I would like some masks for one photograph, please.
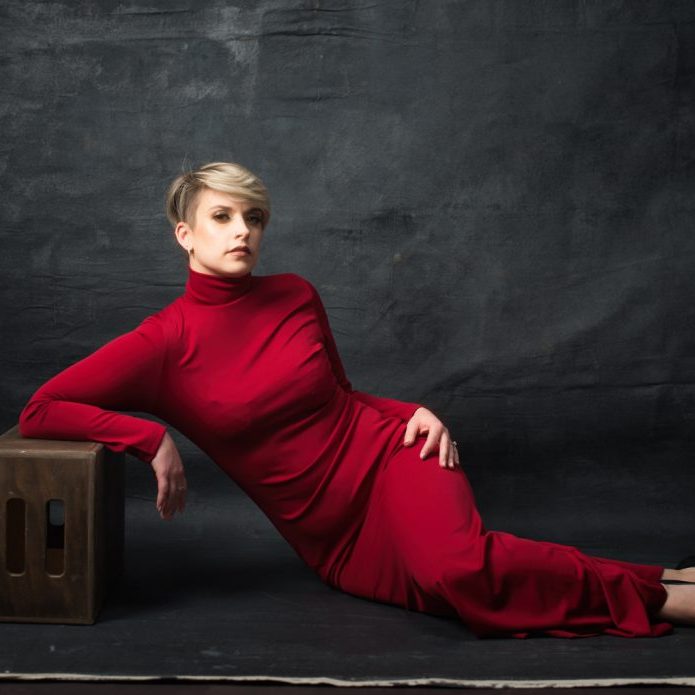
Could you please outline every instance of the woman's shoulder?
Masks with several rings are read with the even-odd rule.
[[[313,283],[307,278],[295,272],[285,272],[271,275],[256,276],[259,299],[265,304],[275,306],[282,310],[295,310],[300,307],[314,307],[321,300]]]
[[[297,292],[299,296],[305,296],[312,295],[316,291],[313,284],[309,280],[298,273],[290,272],[286,272],[271,275],[259,276],[257,278],[265,289],[272,291],[279,291],[285,293],[293,290]]]
[[[135,330],[146,335],[152,339],[165,346],[169,344],[183,333],[184,320],[184,314],[181,299],[180,297],[155,312],[144,317]]]

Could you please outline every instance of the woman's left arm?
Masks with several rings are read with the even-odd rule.
[[[318,292],[310,281],[304,279],[311,291],[314,306],[324,339],[324,343],[336,378],[342,388],[362,402],[372,407],[384,415],[390,417],[397,417],[407,424],[403,445],[412,446],[420,434],[427,434],[427,439],[419,455],[424,459],[439,445],[439,462],[442,467],[452,468],[459,463],[458,451],[451,439],[448,430],[434,413],[421,404],[382,397],[354,390],[345,372],[330,326],[326,310]]]

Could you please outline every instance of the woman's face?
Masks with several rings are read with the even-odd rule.
[[[263,231],[263,211],[253,204],[233,197],[226,193],[206,188],[198,194],[192,227],[182,221],[177,224],[175,231],[178,242],[187,250],[193,249],[193,254],[189,254],[190,267],[196,271],[217,275],[240,277],[250,272],[257,263]],[[249,252],[234,252],[235,247],[246,246]]]

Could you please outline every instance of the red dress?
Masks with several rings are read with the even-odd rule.
[[[461,468],[440,468],[436,449],[423,461],[419,456],[424,434],[411,447],[403,444],[405,424],[420,405],[355,392],[346,378],[321,300],[311,282],[294,273],[226,278],[189,270],[184,294],[134,328],[50,379],[36,391],[19,416],[20,433],[26,437],[99,441],[115,451],[125,451],[148,463],[152,460],[167,428],[160,423],[116,411],[147,412],[163,420],[195,443],[251,497],[302,559],[328,584],[357,596],[439,615],[458,616],[476,635],[525,637],[535,633],[569,637],[609,634],[628,637],[665,635],[673,626],[653,617],[668,595],[659,580],[664,568],[585,555],[576,548],[484,529],[467,476]]]

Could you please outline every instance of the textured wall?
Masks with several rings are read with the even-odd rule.
[[[11,426],[27,398],[45,379],[172,300],[183,290],[186,264],[162,213],[164,187],[182,166],[218,159],[238,160],[259,174],[270,188],[274,209],[256,274],[294,271],[311,279],[320,290],[354,388],[426,403],[444,420],[467,452],[523,455],[634,441],[691,442],[695,439],[694,118],[695,4],[691,2],[593,0],[309,1],[128,0],[72,3],[5,0],[0,9],[2,248],[2,425]]]

